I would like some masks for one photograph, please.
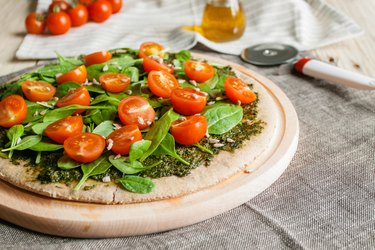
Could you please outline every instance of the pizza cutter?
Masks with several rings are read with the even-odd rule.
[[[358,73],[343,69],[321,61],[308,57],[303,57],[299,56],[299,51],[294,47],[289,45],[277,43],[266,43],[252,46],[244,49],[241,54],[241,57],[245,62],[259,66],[274,66],[287,63],[291,65],[294,72],[295,72],[315,78],[329,81],[339,85],[365,90],[375,90],[375,79]]]

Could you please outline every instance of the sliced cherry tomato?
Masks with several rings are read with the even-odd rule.
[[[151,71],[148,76],[148,86],[154,95],[165,98],[170,98],[171,94],[174,89],[180,88],[180,86],[176,78],[171,74],[167,72],[163,71]]]
[[[207,129],[207,122],[205,116],[199,115],[191,116],[184,119],[180,119],[172,123],[171,130],[170,128],[171,133],[176,141],[180,144],[185,145],[192,145],[197,143],[205,136]]]
[[[143,60],[143,65],[144,71],[149,72],[156,70],[157,71],[165,71],[172,74],[174,73],[174,69],[163,63],[156,60],[155,58],[151,57],[144,57]],[[161,58],[160,60],[162,60]]]
[[[112,12],[112,7],[111,3],[106,0],[98,0],[89,5],[89,15],[92,20],[96,22],[103,22],[109,18],[111,16]]]
[[[69,93],[56,102],[56,106],[58,107],[62,107],[76,104],[78,105],[89,106],[90,104],[90,96],[88,90],[84,87],[80,87],[69,91]],[[84,112],[84,110],[80,109],[75,112],[77,114]]]
[[[81,65],[61,75],[56,78],[57,83],[61,84],[67,82],[75,82],[79,84],[83,84],[86,80],[87,76],[87,70],[85,65]]]
[[[111,149],[114,153],[122,155],[126,155],[129,153],[131,144],[135,143],[134,142],[142,140],[142,135],[137,125],[127,125],[117,130],[116,130],[109,135],[107,140],[108,144],[110,144]]]
[[[59,10],[63,11],[67,11],[70,7],[70,6],[66,1],[60,0],[55,0],[49,5],[48,12],[50,14],[56,11],[57,6]]]
[[[99,51],[101,52],[97,52],[84,56],[85,63],[89,66],[95,64],[100,64],[105,62],[111,59],[112,59],[112,55],[110,52],[106,51]]]
[[[207,94],[206,96],[203,92],[190,88],[186,88],[182,89],[178,88],[173,91],[171,95],[171,102],[174,110],[183,115],[190,116],[188,115],[193,115],[201,112],[204,108],[206,104],[207,100]]]
[[[83,120],[81,116],[69,116],[64,118],[52,123],[52,124],[48,125],[44,132],[47,137],[56,142],[61,144],[68,138],[73,135],[82,133],[83,125]]]
[[[227,77],[224,84],[225,92],[228,98],[232,101],[236,103],[240,102],[243,104],[247,104],[255,101],[257,98],[256,94],[251,90],[250,89],[248,85],[244,83],[241,79],[234,77]]]
[[[65,33],[70,29],[71,25],[71,21],[69,15],[64,12],[60,11],[61,12],[55,12],[48,15],[47,20],[47,27],[50,33],[54,35],[60,35]]]
[[[108,0],[110,3],[112,7],[112,12],[113,14],[117,13],[121,10],[122,6],[122,0]]]
[[[69,16],[71,20],[71,23],[73,27],[77,27],[87,23],[88,19],[88,12],[87,7],[81,4],[78,4],[70,8],[66,11]]]
[[[48,83],[39,81],[34,81],[29,80],[22,82],[22,83],[21,87],[24,94],[28,100],[35,102],[39,101],[41,102],[45,101],[49,101],[54,95],[56,92],[56,88],[52,85]]]
[[[164,50],[164,47],[161,45],[157,43],[153,42],[145,42],[141,44],[139,50],[139,57],[141,58],[148,57],[152,55],[155,55],[161,57],[159,58],[164,58],[164,55],[160,53]]]
[[[43,34],[46,26],[45,16],[42,14],[33,12],[28,15],[25,20],[25,25],[27,32],[27,33],[34,34]]]
[[[23,97],[22,97],[18,95],[10,95],[2,100],[0,103],[0,126],[7,128],[9,128],[15,125],[20,124],[21,124],[26,117],[27,115],[27,105]]]
[[[199,83],[207,81],[213,77],[215,73],[215,71],[213,67],[206,63],[189,60],[184,63],[184,70],[189,79],[194,80]]]
[[[118,73],[104,73],[106,74],[102,74],[99,78],[99,81],[104,89],[109,92],[116,93],[120,92],[126,89],[129,85],[131,80],[130,77],[124,74]]]
[[[118,111],[119,117],[123,124],[128,125],[137,125],[141,129],[145,129],[153,123],[155,119],[155,111],[146,99],[142,97],[136,96],[131,96],[126,98],[121,101],[118,107]]]
[[[95,160],[100,157],[106,146],[105,139],[101,136],[97,134],[91,133],[82,133],[71,136],[64,141],[64,149],[67,155],[72,159],[78,162],[85,163],[91,162]]]

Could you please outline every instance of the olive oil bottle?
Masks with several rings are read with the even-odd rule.
[[[201,26],[203,35],[208,39],[217,42],[226,42],[238,39],[242,36],[245,30],[246,26],[246,20],[244,11],[241,2],[238,0],[207,0],[203,15],[202,23]]]

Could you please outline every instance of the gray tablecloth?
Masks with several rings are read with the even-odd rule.
[[[115,248],[132,249],[296,249],[362,249],[375,248],[375,92],[360,91],[332,85],[326,82],[297,77],[277,68],[258,68],[247,66],[267,76],[285,91],[297,110],[300,123],[300,141],[296,155],[284,174],[268,189],[242,206],[209,220],[187,227],[167,232],[143,236],[108,239],[75,239],[54,237],[29,231],[0,220],[0,249],[111,249]],[[240,60],[233,56],[220,55],[225,59],[241,64]]]

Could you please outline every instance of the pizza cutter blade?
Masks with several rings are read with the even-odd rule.
[[[265,43],[252,46],[244,49],[241,54],[241,59],[248,63],[259,66],[274,66],[288,63],[291,64],[293,71],[305,75],[315,78],[329,81],[339,85],[365,90],[375,90],[375,79],[355,72],[349,71],[315,59],[307,57],[299,57],[299,51],[294,47],[289,45],[278,43]]]

